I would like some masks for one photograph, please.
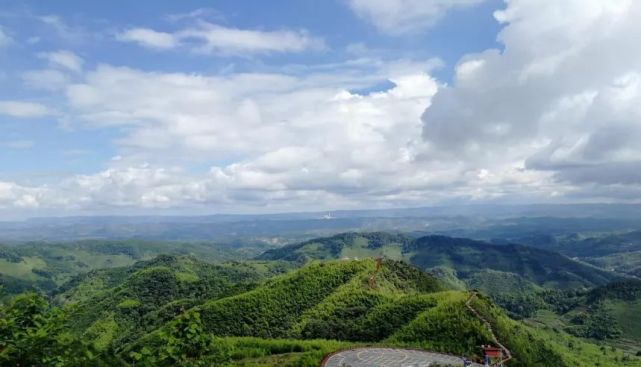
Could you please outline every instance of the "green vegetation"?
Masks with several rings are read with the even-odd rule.
[[[349,233],[318,239],[267,251],[258,258],[265,260],[285,260],[303,263],[312,259],[322,260],[343,258],[347,254],[357,254],[359,258],[385,256],[390,253],[392,259],[401,259],[424,270],[442,276],[445,281],[456,288],[462,288],[479,289],[491,295],[501,295],[518,293],[527,294],[538,290],[542,287],[550,289],[566,289],[585,288],[605,284],[617,278],[615,274],[570,259],[555,252],[512,244],[496,245],[468,239],[439,236],[427,236],[414,239],[398,234],[377,233]]]
[[[71,366],[108,365],[109,356],[105,354],[102,358],[98,358],[90,345],[78,338],[71,336],[64,326],[67,314],[58,308],[51,308],[45,299],[35,294],[25,294],[16,297],[7,305],[0,310],[0,364],[16,366]]]
[[[564,236],[553,237],[543,246],[551,250],[557,251],[565,255],[575,258],[579,258],[584,261],[605,269],[635,276],[641,276],[641,231],[637,231],[590,233],[576,233]],[[533,245],[540,245],[536,240]]]
[[[131,264],[94,269],[75,275],[68,271],[64,285],[57,284],[64,276],[54,271],[45,297],[32,293],[3,297],[0,309],[0,365],[67,366],[243,366],[316,367],[325,354],[344,348],[369,345],[414,348],[480,359],[480,344],[494,344],[490,331],[466,306],[471,287],[488,292],[471,303],[489,321],[496,335],[515,354],[510,366],[601,366],[641,366],[641,358],[635,356],[639,346],[641,281],[628,280],[600,285],[618,277],[552,252],[514,245],[490,245],[482,242],[431,235],[415,239],[396,234],[358,234],[350,233],[270,250],[256,260],[203,262],[208,257],[185,254],[154,256]],[[55,264],[37,256],[18,255],[10,247],[1,260],[12,263],[5,275],[32,284]],[[629,343],[624,350],[611,347],[613,341]],[[379,270],[373,258],[386,255]],[[125,250],[109,247],[118,257]]]
[[[585,291],[537,293],[529,296],[537,306],[533,312],[523,317],[530,317],[546,325],[555,325],[563,328],[573,335],[600,340],[609,340],[622,338],[635,341],[636,345],[641,344],[641,317],[639,313],[641,302],[641,280],[630,279],[625,281],[620,281]],[[540,313],[534,314],[537,310],[545,309],[555,311],[544,319],[539,318]]]
[[[157,242],[130,240],[124,241],[86,240],[62,244],[55,244],[36,242],[12,246],[0,245],[0,283],[4,288],[5,294],[16,294],[27,291],[51,292],[66,283],[76,275],[86,273],[92,270],[130,266],[138,261],[151,259],[161,254],[191,255],[208,262],[221,262],[245,259],[258,254],[262,247],[237,247],[222,244],[171,242]],[[87,288],[96,288],[109,287],[114,284],[94,284]],[[121,279],[113,279],[117,283]]]
[[[498,338],[504,342],[514,355],[514,359],[509,364],[513,366],[556,366],[560,367],[569,366],[638,366],[641,362],[636,358],[620,350],[609,348],[586,342],[565,333],[560,330],[548,327],[542,327],[534,328],[506,317],[501,309],[492,304],[488,298],[480,298],[473,301],[474,307],[491,323]]]
[[[136,338],[146,332],[152,330],[186,310],[201,303],[245,292],[255,287],[263,279],[265,268],[276,274],[283,270],[278,263],[263,264],[259,263],[249,263],[244,266],[216,265],[203,262],[190,257],[182,257],[163,255],[151,260],[138,263],[132,267],[111,269],[93,272],[79,277],[71,282],[75,287],[62,287],[63,292],[56,296],[57,301],[69,305],[74,305],[69,326],[76,334],[103,340],[108,339],[112,342],[125,343]],[[88,284],[114,284],[112,288],[98,289],[93,292],[85,291],[76,293],[76,289],[86,289]],[[85,330],[95,330],[100,325],[101,334],[94,331],[89,336]],[[253,264],[258,265],[259,270],[254,269]],[[103,325],[110,325],[109,329]]]
[[[257,259],[266,260],[282,260],[304,262],[311,260],[326,260],[346,258],[364,258],[381,256],[391,254],[388,258],[400,260],[402,258],[401,253],[405,245],[412,241],[409,237],[399,234],[392,234],[381,232],[373,232],[371,233],[346,233],[333,236],[315,239],[297,244],[282,247],[277,249],[269,250],[260,255]]]

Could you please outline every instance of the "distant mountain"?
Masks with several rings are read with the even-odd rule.
[[[476,287],[492,293],[511,292],[521,289],[527,291],[541,287],[563,289],[581,287],[590,287],[605,284],[617,278],[614,274],[574,260],[554,252],[515,244],[497,245],[469,239],[432,235],[414,239],[405,235],[376,232],[374,233],[347,233],[324,238],[320,238],[267,251],[257,258],[265,260],[283,260],[303,262],[314,259],[362,258],[382,256],[388,258],[405,261],[427,271],[434,271],[440,273],[447,269],[453,269],[457,278],[467,282],[469,287]]]
[[[569,257],[579,259],[605,269],[631,275],[641,274],[641,230],[600,231],[596,228],[588,229],[584,232],[565,234],[564,235],[522,234],[518,238],[526,244],[535,247],[558,252]],[[506,241],[495,241],[503,244]]]
[[[362,258],[382,256],[398,260],[402,258],[403,249],[413,241],[413,238],[402,234],[395,234],[383,232],[357,233],[352,232],[326,237],[318,238],[303,242],[269,250],[260,255],[257,259],[264,260],[278,260],[297,261],[318,260],[350,258]]]
[[[76,275],[98,269],[119,267],[131,265],[140,260],[149,260],[161,254],[190,255],[212,262],[220,262],[250,258],[263,251],[269,245],[249,243],[244,246],[199,242],[158,242],[139,240],[85,240],[62,243],[51,243],[33,242],[26,244],[12,246],[0,245],[0,283],[3,293],[14,294],[29,290],[51,291]]]
[[[342,210],[334,211],[247,215],[226,214],[193,216],[156,216],[152,215],[49,217],[35,218],[19,221],[0,221],[0,241],[11,242],[40,241],[64,241],[84,239],[119,239],[174,240],[192,241],[197,240],[264,240],[272,238],[290,240],[301,240],[350,231],[425,231],[453,236],[483,239],[512,240],[518,243],[533,244],[546,237],[589,231],[617,231],[641,229],[641,205],[586,204],[582,205],[469,205],[367,210]]]
[[[555,252],[515,244],[503,245],[494,245],[479,241],[439,236],[426,236],[413,241],[410,246],[406,248],[405,255],[411,263],[421,268],[427,269],[438,266],[449,266],[455,269],[462,277],[466,279],[482,270],[487,269],[514,274],[541,286],[549,288],[565,288],[588,287],[604,284],[616,279],[615,275],[595,267],[580,263]]]
[[[631,231],[620,233],[609,233],[596,236],[569,236],[558,241],[557,250],[569,256],[578,257],[586,261],[601,267],[614,270],[623,273],[639,276],[641,273],[641,231]]]

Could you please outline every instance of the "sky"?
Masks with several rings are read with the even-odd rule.
[[[584,203],[641,202],[641,21],[641,2],[634,0],[395,0],[154,1],[0,1],[0,220],[55,215],[264,213],[471,204]]]

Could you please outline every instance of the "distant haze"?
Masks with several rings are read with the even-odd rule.
[[[0,222],[0,241],[16,242],[31,241],[43,241],[50,242],[86,239],[132,239],[204,241],[230,241],[250,239],[268,241],[272,238],[279,238],[281,242],[349,231],[397,231],[409,233],[438,233],[491,239],[494,232],[499,237],[504,236],[530,234],[552,235],[588,231],[636,230],[641,229],[641,205],[605,204],[580,205],[515,205],[509,206],[493,205],[457,206],[321,212],[309,212],[251,215],[163,216],[89,216],[32,218],[25,220]]]

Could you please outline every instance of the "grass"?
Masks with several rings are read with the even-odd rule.
[[[34,281],[42,278],[42,277],[32,272],[33,269],[45,269],[47,265],[45,261],[36,257],[23,257],[21,262],[11,262],[4,259],[0,259],[0,268],[2,273],[15,278]]]
[[[615,318],[623,331],[622,338],[632,339],[636,339],[638,343],[641,339],[641,298],[633,301],[627,301],[619,300],[606,302],[606,306]]]
[[[566,325],[562,317],[551,311],[547,310],[538,310],[535,315],[531,318],[524,320],[529,325],[537,327],[547,327],[552,329],[563,330]]]
[[[229,337],[224,339],[229,342],[234,348],[235,352],[232,356],[233,362],[233,366],[252,367],[313,367],[317,367],[322,359],[325,355],[341,349],[362,346],[361,344],[324,340],[269,339],[265,339],[249,337]]]

